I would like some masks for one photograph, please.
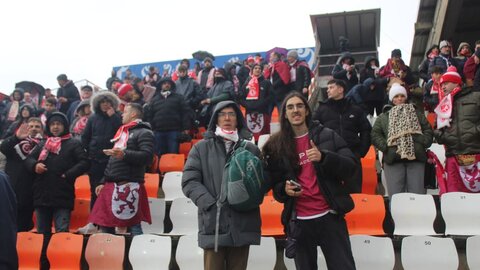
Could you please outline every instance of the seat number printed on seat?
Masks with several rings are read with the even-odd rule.
[[[431,241],[425,241],[424,244],[427,245],[431,245]]]

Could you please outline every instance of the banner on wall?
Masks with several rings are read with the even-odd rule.
[[[145,77],[149,73],[149,69],[152,65],[157,68],[160,75],[165,74],[171,75],[177,68],[181,60],[182,59],[166,61],[147,63],[119,66],[113,67],[116,73],[118,78],[122,79],[125,75],[126,70],[129,69],[134,76],[141,78]],[[234,54],[219,56],[215,56],[214,65],[216,67],[223,67],[227,63],[241,63],[250,56],[254,56],[257,53],[261,55],[263,59],[266,59],[266,52],[252,52],[248,53]],[[315,59],[314,55],[315,49],[314,47],[309,47],[305,48],[296,48],[299,56],[299,60],[305,60],[313,71]],[[190,68],[193,68],[195,64],[198,60],[191,58],[190,61]]]

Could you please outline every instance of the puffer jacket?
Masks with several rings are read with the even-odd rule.
[[[352,55],[348,52],[344,52],[338,59],[337,62],[332,71],[332,74],[335,79],[339,79],[345,81],[346,85],[347,85],[347,89],[345,89],[345,94],[347,94],[349,90],[359,82],[358,75],[356,68],[353,69],[349,74],[347,70],[343,69],[343,60],[347,58],[351,59],[349,64],[353,65],[355,64],[355,60]]]
[[[222,182],[227,158],[230,153],[226,153],[225,144],[222,138],[215,135],[216,125],[219,111],[224,108],[233,104],[235,108],[237,116],[237,126],[240,138],[248,140],[251,136],[246,127],[242,113],[238,108],[233,101],[219,102],[214,112],[207,131],[203,140],[194,145],[190,152],[186,163],[184,169],[182,180],[182,188],[185,195],[192,200],[194,204],[198,207],[199,235],[198,241],[201,248],[214,248],[215,240],[215,230],[217,210],[220,214],[219,225],[218,246],[223,247],[236,247],[260,243],[260,226],[261,224],[259,208],[244,212],[239,212],[231,209],[227,203],[218,210],[217,202],[220,196]],[[259,157],[260,151],[256,146],[248,142],[246,148]]]
[[[106,168],[104,179],[100,182],[121,182],[125,181],[143,183],[146,170],[146,166],[150,164],[153,158],[154,146],[154,136],[149,123],[143,122],[139,122],[136,126],[129,129],[129,136],[123,159],[121,159],[110,157]]]
[[[480,92],[473,91],[473,88],[467,87],[469,88],[463,88],[459,93],[454,96],[454,103],[453,105],[451,126],[440,130],[435,130],[435,137],[438,143],[446,145],[446,155],[447,157],[455,155],[468,154],[480,154]]]
[[[317,176],[317,183],[330,208],[342,216],[352,210],[354,206],[353,200],[349,194],[349,186],[353,186],[352,174],[358,165],[354,156],[343,139],[332,130],[323,126],[317,121],[313,121],[309,126],[309,137],[321,151],[323,159],[319,162],[313,162]],[[284,226],[288,225],[294,206],[294,198],[286,194],[285,189],[286,180],[296,178],[292,167],[285,158],[273,155],[268,142],[267,142],[263,149],[267,171],[270,176],[270,182],[272,183],[274,196],[277,201],[284,203],[284,208],[281,219]]]
[[[384,108],[383,112],[376,120],[371,132],[372,142],[373,145],[383,152],[383,162],[387,164],[392,164],[396,162],[403,162],[408,160],[402,160],[396,152],[397,148],[396,146],[387,146],[389,119],[389,111],[393,106],[387,104]],[[420,161],[425,162],[427,159],[426,151],[432,143],[433,139],[433,131],[424,114],[416,109],[417,116],[421,128],[422,134],[413,134],[414,145],[416,161]]]

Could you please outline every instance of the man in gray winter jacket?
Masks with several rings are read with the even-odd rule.
[[[182,181],[182,186],[184,194],[193,201],[198,208],[199,228],[198,241],[200,247],[204,249],[204,269],[208,270],[215,269],[229,269],[238,270],[247,268],[249,246],[253,244],[257,246],[260,242],[260,212],[258,207],[250,211],[242,212],[235,211],[226,204],[221,206],[221,211],[217,206],[224,174],[226,161],[237,143],[244,139],[248,140],[252,136],[248,132],[243,116],[238,106],[232,101],[224,101],[217,104],[203,140],[193,146],[185,165]],[[218,251],[214,251],[217,214],[219,212]],[[260,151],[254,144],[248,142],[245,148],[259,157]]]

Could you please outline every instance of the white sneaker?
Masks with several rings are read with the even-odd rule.
[[[89,223],[82,227],[77,230],[77,233],[84,234],[94,234],[99,232],[99,230],[97,226],[96,227],[93,223]]]

